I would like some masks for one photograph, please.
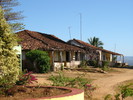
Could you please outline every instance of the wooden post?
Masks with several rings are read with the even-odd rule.
[[[124,58],[124,54],[123,57],[123,63],[125,63]]]
[[[52,51],[52,71],[55,71],[54,64],[54,51]]]
[[[71,50],[69,53],[70,57],[69,55],[69,60],[71,63]]]
[[[77,53],[77,61],[80,61],[79,54],[78,50]]]
[[[71,67],[71,50],[69,53],[70,57],[69,56],[70,65],[70,69]]]
[[[62,55],[62,51],[60,51],[60,58],[62,58],[60,60],[61,64],[63,60],[62,59],[63,58]]]
[[[63,68],[64,65],[62,63],[63,59],[62,55],[62,51],[60,51],[60,56],[61,60],[60,58],[61,66],[60,66],[62,71],[63,69],[64,71],[64,66]]]

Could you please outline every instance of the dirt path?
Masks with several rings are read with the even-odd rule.
[[[123,73],[115,74],[110,75],[112,76],[106,77],[102,77],[97,79],[93,81],[93,84],[97,86],[98,87],[94,92],[94,98],[97,98],[97,100],[103,100],[104,96],[108,94],[114,94],[115,93],[114,88],[116,85],[127,80],[129,80],[133,79],[133,69],[129,70],[127,70]]]
[[[103,98],[108,94],[114,94],[115,92],[114,88],[119,84],[122,82],[133,79],[133,69],[125,69],[117,68],[118,69],[113,68],[117,71],[115,72],[116,71],[109,73],[105,74],[101,73],[95,73],[85,72],[85,74],[86,74],[85,78],[91,79],[95,79],[92,82],[93,85],[97,86],[97,88],[94,92],[93,94],[93,98],[96,98],[92,100],[104,100]],[[38,84],[43,84],[41,85],[47,84],[51,84],[51,81],[47,80],[50,75],[52,74],[56,75],[54,74],[58,74],[55,72],[51,72],[53,73],[43,74],[35,74],[36,77],[37,75],[38,81],[37,85]],[[65,76],[70,77],[76,77],[76,76],[84,73],[84,72],[74,71],[64,71]],[[124,99],[127,100],[133,100],[133,98],[131,99]]]

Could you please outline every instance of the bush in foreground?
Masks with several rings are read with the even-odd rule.
[[[7,88],[12,84],[13,84],[17,81],[15,80],[18,80],[19,70],[19,61],[17,57],[16,51],[13,49],[15,45],[16,47],[17,45],[17,36],[14,34],[12,32],[10,28],[10,27],[6,21],[4,17],[3,11],[0,6],[0,87]]]

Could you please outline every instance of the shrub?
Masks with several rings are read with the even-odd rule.
[[[35,82],[37,82],[37,78],[33,75],[31,74],[34,72],[29,72],[25,74],[23,73],[19,76],[19,80],[17,82],[16,80],[16,85],[24,85],[29,84]]]
[[[109,66],[109,61],[102,61],[102,67]]]
[[[120,92],[115,95],[114,96],[115,99],[112,99],[113,96],[109,94],[105,96],[104,100],[123,100],[128,97],[131,96],[133,96],[133,83],[129,83],[131,84],[128,84],[120,86],[119,87],[120,90],[118,91]]]
[[[77,67],[82,68],[86,68],[88,66],[88,62],[86,60],[82,60],[84,61],[81,61],[80,65]]]
[[[90,84],[91,81],[85,78],[83,78],[84,74],[82,74],[76,77],[71,80],[70,81],[66,86],[72,87],[75,88],[85,88],[86,84]]]
[[[88,61],[90,66],[96,66],[96,62],[97,64],[96,60],[90,60]]]
[[[17,79],[18,81],[19,69],[20,71],[19,66],[20,68],[19,63],[19,61],[17,57],[16,51],[13,48],[18,45],[17,42],[17,36],[13,33],[12,32],[10,28],[10,27],[6,21],[4,17],[3,11],[2,10],[0,6],[0,87],[4,87],[6,88],[10,85],[15,83],[16,81]]]
[[[101,68],[103,71],[109,71],[111,69],[107,66],[105,66]]]
[[[111,94],[107,94],[104,98],[104,100],[113,100],[112,95]]]
[[[84,74],[82,74],[74,78],[67,77],[66,78],[62,72],[59,72],[58,75],[54,76],[55,75],[51,75],[49,78],[49,80],[50,80],[54,83],[51,85],[56,86],[64,86],[76,88],[84,88],[86,84],[90,84],[91,81],[85,78],[83,78]]]
[[[49,81],[50,80],[54,83],[51,85],[56,86],[66,86],[66,83],[67,85],[70,81],[71,80],[73,79],[71,78],[63,76],[65,75],[61,72],[59,72],[57,76],[52,75],[49,77]]]
[[[28,59],[29,60],[33,63],[33,68],[34,68],[36,72],[43,73],[45,73],[49,71],[50,69],[50,59],[47,52],[39,50],[32,50],[28,52],[27,51],[26,56]]]
[[[101,69],[105,71],[108,71],[109,69],[109,61],[102,61],[102,64]]]
[[[91,99],[92,97],[92,92],[97,88],[95,87],[90,84],[91,82],[92,81],[85,78],[83,78],[85,74],[78,75],[77,77],[73,78],[68,77],[64,76],[65,75],[61,72],[59,72],[58,75],[54,76],[55,75],[51,75],[49,78],[49,80],[50,80],[54,83],[51,85],[56,86],[62,86],[76,88],[84,89],[85,95],[88,99]]]
[[[120,93],[122,97],[122,99],[123,99],[129,96],[133,96],[133,88],[130,86],[133,86],[133,83],[129,84],[120,86]]]
[[[63,72],[64,68],[64,65],[62,63],[61,65],[61,69]]]

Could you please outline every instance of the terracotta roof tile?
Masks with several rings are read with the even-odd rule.
[[[107,50],[97,47],[96,47],[92,45],[90,45],[90,44],[80,40],[74,39],[73,40],[85,46],[87,46],[93,48],[97,50],[101,50],[101,51],[109,53],[115,55],[123,55],[118,53],[117,53]]]
[[[79,51],[84,52],[84,50],[75,46],[70,45],[62,40],[53,35],[46,34],[38,32],[26,30],[18,32],[17,33],[19,38],[23,40],[19,43],[22,45],[23,50],[29,50],[36,49],[51,50],[58,50],[73,51]]]

